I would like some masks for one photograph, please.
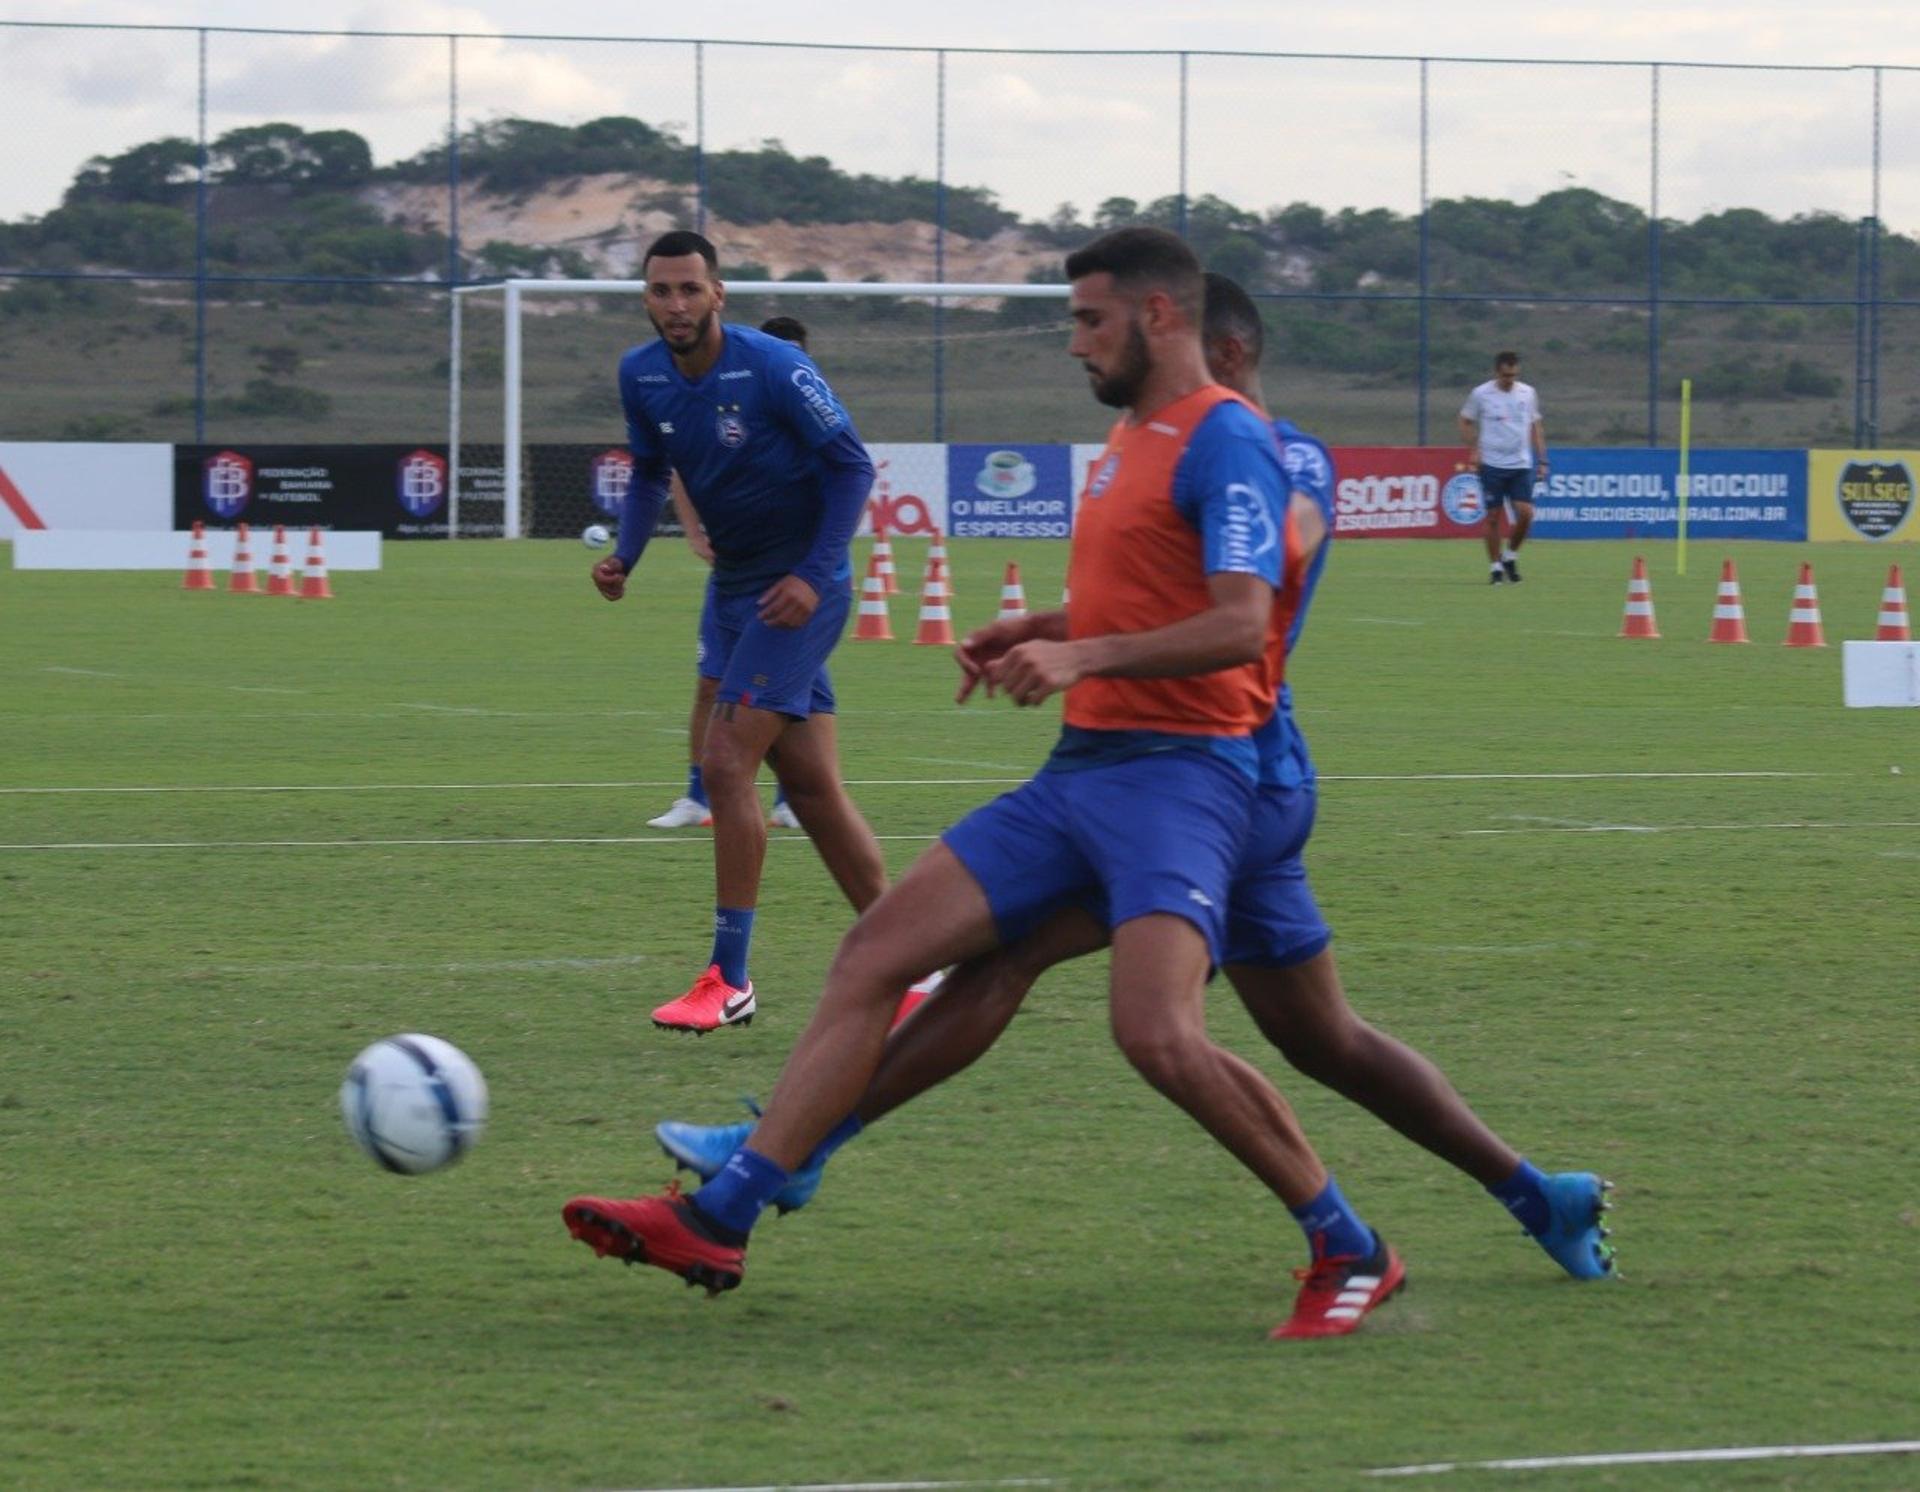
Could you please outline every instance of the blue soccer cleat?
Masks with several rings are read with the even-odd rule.
[[[1546,1175],[1544,1187],[1552,1214],[1544,1231],[1532,1235],[1545,1251],[1573,1277],[1584,1280],[1612,1277],[1615,1271],[1613,1246],[1606,1241],[1610,1231],[1601,1224],[1601,1216],[1610,1206],[1604,1195],[1612,1184],[1589,1172],[1566,1172]]]
[[[751,1123],[711,1126],[665,1121],[655,1125],[655,1137],[665,1153],[680,1167],[688,1169],[708,1181],[724,1167],[728,1159],[748,1141],[754,1127]],[[781,1215],[807,1205],[820,1185],[825,1161],[813,1161],[792,1173],[786,1185],[770,1200]],[[748,1104],[758,1114],[757,1106]]]

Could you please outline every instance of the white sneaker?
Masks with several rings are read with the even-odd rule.
[[[768,816],[768,826],[773,827],[800,830],[802,826],[790,805],[783,800],[775,803]]]
[[[677,798],[665,813],[648,820],[648,826],[656,828],[708,827],[713,824],[710,808],[682,795]]]

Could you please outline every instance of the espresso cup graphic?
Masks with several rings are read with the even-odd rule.
[[[1031,489],[1035,480],[1033,469],[1021,452],[1010,450],[999,450],[988,455],[977,482],[981,491],[992,496],[1018,496]]]

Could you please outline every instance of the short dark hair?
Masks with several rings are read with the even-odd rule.
[[[687,230],[672,230],[658,237],[648,249],[642,261],[643,277],[647,266],[654,257],[680,257],[697,254],[703,259],[710,273],[717,273],[718,267],[717,251],[709,240],[700,234]]]
[[[778,315],[770,318],[761,324],[759,330],[766,334],[797,345],[804,351],[807,347],[807,330],[803,323],[791,316]]]
[[[1203,340],[1211,343],[1228,337],[1237,338],[1246,349],[1249,362],[1257,365],[1261,360],[1264,344],[1264,323],[1257,306],[1245,289],[1230,277],[1209,270],[1204,276],[1204,310],[1202,330]]]
[[[1098,273],[1110,273],[1117,285],[1136,291],[1164,290],[1197,327],[1203,319],[1204,285],[1200,263],[1190,247],[1174,233],[1148,226],[1132,226],[1113,230],[1070,254],[1065,261],[1065,275],[1070,282]]]
[[[1509,350],[1502,350],[1495,355],[1493,364],[1496,369],[1505,366],[1517,367],[1520,363],[1519,353]]]

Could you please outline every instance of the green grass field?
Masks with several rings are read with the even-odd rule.
[[[1568,1282],[1472,1184],[1282,1066],[1223,988],[1212,1003],[1219,1038],[1273,1072],[1350,1196],[1408,1258],[1410,1288],[1350,1340],[1276,1345],[1303,1245],[1278,1204],[1127,1068],[1106,1037],[1099,959],[1054,974],[982,1066],[854,1142],[810,1210],[761,1227],[744,1288],[718,1300],[592,1258],[559,1224],[571,1192],[652,1189],[669,1174],[649,1135],[657,1118],[733,1119],[736,1095],[768,1092],[849,916],[803,839],[775,838],[756,944],[760,1020],[702,1041],[663,1036],[646,1017],[705,957],[711,890],[707,836],[645,829],[681,779],[699,573],[681,548],[662,544],[623,607],[597,600],[577,544],[389,545],[383,573],[337,575],[331,605],[184,593],[170,574],[0,574],[0,1481],[17,1488],[580,1489],[1045,1478],[1069,1488],[1368,1487],[1367,1468],[1467,1459],[1920,1437],[1920,1244],[1914,924],[1920,901],[1920,717],[1840,707],[1840,654],[1781,648],[1795,564],[1815,558],[1829,638],[1870,636],[1887,555],[1864,548],[1738,547],[1754,647],[1705,644],[1719,554],[1648,549],[1664,642],[1616,639],[1630,549],[1591,543],[1530,548],[1526,585],[1493,591],[1468,546],[1350,542],[1335,556],[1294,676],[1326,785],[1312,865],[1356,1006],[1435,1057],[1491,1122],[1546,1167],[1594,1166],[1617,1180],[1620,1284]],[[847,773],[894,863],[1043,757],[1054,713],[952,703],[949,660],[905,642],[839,652]],[[406,1028],[447,1036],[479,1061],[494,1094],[489,1134],[461,1167],[412,1181],[383,1174],[346,1140],[335,1091],[360,1046]],[[1913,1487],[1920,1462],[1882,1457],[1440,1476],[1439,1486]],[[991,614],[1001,563],[1018,557],[1036,603],[1059,594],[1063,546],[957,545],[960,620]]]

